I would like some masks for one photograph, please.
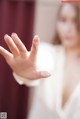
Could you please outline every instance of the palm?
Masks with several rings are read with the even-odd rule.
[[[17,74],[23,77],[31,79],[44,78],[49,76],[51,75],[47,72],[45,71],[41,72],[43,71],[39,71],[39,69],[36,65],[36,61],[37,57],[38,47],[40,40],[38,36],[35,36],[32,43],[31,51],[27,51],[27,49],[26,48],[17,35],[18,34],[13,33],[11,36],[11,38],[9,35],[5,35],[4,40],[5,38],[5,41],[9,48],[11,52],[11,53],[2,47],[0,47],[0,52],[2,56],[6,59],[6,61],[13,71]]]

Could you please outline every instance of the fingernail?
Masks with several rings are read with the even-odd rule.
[[[38,40],[36,39],[34,39],[34,43],[37,45],[38,44]]]
[[[11,35],[17,35],[14,31]]]
[[[4,39],[9,35],[5,34],[4,37]]]
[[[39,38],[39,36],[37,35],[35,35],[34,38]]]
[[[38,45],[40,41],[40,39],[38,35],[35,35],[33,39],[35,44]]]
[[[38,39],[33,39],[34,45],[37,47],[39,43]]]
[[[41,71],[41,76],[46,77],[51,75],[52,74],[47,71],[43,71],[42,73]]]

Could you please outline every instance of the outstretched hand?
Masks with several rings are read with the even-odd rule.
[[[4,37],[4,39],[11,52],[10,52],[2,47],[1,45],[0,48],[0,54],[3,56],[10,67],[16,74],[25,78],[32,79],[46,78],[50,76],[51,74],[47,71],[40,71],[39,67],[36,66],[36,62],[38,50],[38,47],[40,42],[40,38],[37,36],[34,37],[32,42],[31,51],[27,51],[27,49],[20,39],[16,33],[12,33],[12,35],[10,36],[6,34]]]

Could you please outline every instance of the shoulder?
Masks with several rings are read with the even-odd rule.
[[[57,47],[52,44],[47,42],[41,42],[39,46],[39,50],[42,50],[46,52],[48,51],[48,52],[52,51]]]
[[[39,51],[48,52],[53,53],[54,52],[58,52],[62,49],[62,45],[54,45],[50,43],[46,42],[41,42],[39,46]]]
[[[45,42],[41,42],[39,46],[37,58],[37,62],[38,66],[40,66],[45,70],[50,69],[48,70],[52,70],[54,66],[54,61],[58,51],[60,51],[61,47],[62,46],[56,45],[55,45]]]
[[[46,42],[41,42],[39,46],[39,50],[37,51],[40,53],[37,53],[43,55],[43,57],[49,58],[50,56],[55,57],[56,54],[57,56],[58,52],[61,52],[62,50],[62,45],[54,45],[50,43]]]

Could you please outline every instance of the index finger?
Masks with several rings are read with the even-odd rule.
[[[35,35],[32,42],[31,52],[29,57],[31,61],[32,60],[34,63],[36,61],[37,51],[38,53],[38,48],[40,41],[40,40],[39,36]]]

